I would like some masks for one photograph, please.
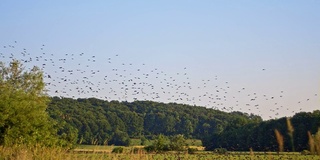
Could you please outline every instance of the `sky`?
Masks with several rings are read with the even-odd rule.
[[[5,0],[0,3],[0,58],[8,64],[13,57],[24,61],[26,66],[42,66],[49,95],[76,98],[96,97],[100,99],[125,101],[148,100],[167,103],[171,102],[202,106],[227,111],[240,111],[259,115],[266,119],[290,116],[302,111],[309,112],[320,108],[320,1],[311,0],[305,1],[279,1],[275,0],[259,1],[238,0],[234,1],[211,0],[195,1],[187,0],[167,1],[149,1],[145,0],[129,1],[43,1],[25,1]]]

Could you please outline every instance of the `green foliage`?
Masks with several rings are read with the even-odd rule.
[[[227,154],[228,152],[226,148],[216,148],[215,150],[214,148],[214,153],[221,154]]]
[[[184,136],[179,134],[180,135],[171,136],[169,139],[168,137],[161,134],[154,140],[153,144],[146,147],[145,148],[146,151],[149,152],[153,152],[160,153],[166,151],[181,151],[185,150],[185,148],[187,144],[185,139]]]
[[[148,139],[146,139],[143,135],[141,138],[141,144],[139,145],[144,145],[148,144]]]
[[[160,153],[165,151],[169,151],[170,150],[169,143],[170,145],[170,141],[169,138],[161,134],[154,140],[154,141],[152,145],[145,147],[145,150],[148,152],[153,152]]]
[[[169,149],[169,142],[170,144],[168,137],[164,136],[165,135],[160,134],[157,139],[156,138],[153,144],[155,151],[155,152],[159,152],[168,151]]]
[[[156,150],[154,145],[150,145],[145,147],[144,146],[145,151],[149,153],[154,152],[156,151],[154,150]]]
[[[143,136],[150,140],[160,134],[167,136],[182,135],[189,138],[201,139],[204,147],[208,150],[212,151],[216,148],[222,147],[228,150],[247,151],[249,147],[256,151],[278,151],[278,144],[274,132],[276,128],[284,137],[284,151],[290,151],[290,137],[287,133],[286,118],[281,118],[276,120],[262,121],[261,117],[255,115],[238,112],[225,113],[217,110],[194,106],[172,103],[167,104],[148,101],[123,102],[113,101],[110,102],[93,98],[85,99],[74,99],[53,97],[48,109],[50,116],[60,122],[65,122],[78,130],[78,138],[82,144],[98,144],[128,145],[128,137],[137,139]],[[293,133],[294,146],[297,151],[301,151],[308,148],[308,130],[314,135],[320,125],[320,111],[315,111],[311,113],[300,112],[291,118],[292,124],[295,129]],[[148,145],[147,141],[142,140],[144,145]],[[166,146],[168,150],[171,146]]]
[[[172,136],[170,139],[170,145],[169,143],[170,150],[178,151],[182,151],[185,150],[185,146],[187,145],[186,140],[183,135],[179,134],[179,135]]]
[[[96,144],[110,144],[121,145],[114,141],[111,144],[111,140],[116,130],[127,133],[130,138],[140,138],[142,135],[148,138],[157,135],[162,134],[167,136],[171,136],[181,134],[188,138],[194,138],[198,139],[212,134],[213,133],[220,133],[224,131],[235,115],[217,110],[194,106],[172,103],[167,104],[148,101],[123,102],[113,101],[109,102],[93,98],[83,99],[77,99],[53,97],[48,109],[50,116],[60,122],[64,121],[78,130],[78,138],[82,144],[92,144],[93,139]],[[245,123],[253,122],[251,115],[241,114],[243,115],[238,114],[237,117],[243,118]]]
[[[283,136],[283,142],[284,151],[293,151],[294,148],[298,151],[308,150],[310,146],[310,139],[308,136],[308,132],[309,130],[311,135],[316,135],[317,130],[320,125],[320,116],[319,111],[315,111],[307,113],[305,112],[298,113],[290,119],[292,127],[290,130],[295,130],[290,134],[285,134],[289,132],[288,131],[287,118],[285,117],[275,120],[271,120],[258,123],[249,123],[241,125],[232,125],[235,123],[230,123],[223,132],[217,134],[213,134],[202,139],[203,144],[206,148],[206,150],[212,150],[220,147],[235,151],[247,151],[249,147],[256,151],[278,151],[278,143],[274,131],[276,128]],[[244,121],[237,118],[232,122]],[[313,142],[315,143],[315,138]]]
[[[112,153],[123,153],[124,149],[123,147],[115,147],[112,151]]]
[[[109,144],[119,145],[124,146],[129,146],[131,141],[130,138],[127,133],[119,130],[116,130],[112,136],[111,141],[110,139]]]
[[[55,126],[56,129],[57,127],[57,133],[59,138],[65,140],[59,144],[63,146],[67,146],[71,147],[75,144],[77,143],[78,138],[78,130],[69,124],[64,121],[65,122],[58,122]]]
[[[49,100],[44,91],[45,86],[42,73],[40,69],[36,67],[33,68],[29,71],[25,71],[22,65],[19,61],[13,60],[8,67],[4,63],[0,62],[0,135],[0,145],[5,145],[10,146],[16,144],[20,144],[33,145],[37,144],[53,146],[54,145],[66,145],[68,141],[64,141],[58,138],[56,134],[57,131],[53,128],[56,123],[48,115],[46,111]]]

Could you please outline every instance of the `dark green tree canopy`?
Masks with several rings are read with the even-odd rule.
[[[236,126],[242,126],[248,123],[258,123],[263,120],[259,117],[252,118],[252,115],[244,114],[236,114],[223,112],[218,110],[210,109],[203,107],[172,103],[167,104],[149,101],[138,101],[130,102],[106,101],[94,98],[82,99],[75,99],[59,97],[53,97],[48,109],[50,116],[59,121],[65,121],[72,126],[78,129],[79,133],[78,138],[84,144],[92,144],[92,139],[95,139],[97,144],[112,144],[119,145],[129,137],[132,138],[138,138],[145,137],[150,139],[161,134],[168,136],[182,135],[187,138],[200,138],[208,136],[214,133],[221,133],[228,127],[233,125],[228,125],[231,121]]]

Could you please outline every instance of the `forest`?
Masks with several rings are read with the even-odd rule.
[[[312,135],[316,134],[320,125],[320,111],[308,112],[300,112],[289,118],[286,117],[264,121],[260,116],[239,112],[225,112],[208,108],[174,103],[168,103],[168,104],[150,101],[138,101],[130,102],[106,101],[94,98],[76,99],[57,97],[52,97],[47,109],[50,117],[58,122],[59,126],[58,134],[72,142],[80,144],[111,145],[122,145],[126,146],[130,145],[130,139],[134,138],[145,139],[153,139],[160,134],[166,136],[183,135],[187,138],[201,139],[206,150],[213,150],[216,148],[224,148],[228,150],[239,151],[248,151],[250,148],[256,151],[278,151],[278,144],[275,130],[283,136],[284,146],[284,151],[301,151],[309,148],[308,141],[308,132]],[[288,121],[292,126],[292,130],[288,130]]]

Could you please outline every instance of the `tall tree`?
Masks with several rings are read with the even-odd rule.
[[[49,145],[54,145],[59,141],[56,135],[56,130],[53,129],[54,122],[49,117],[46,111],[48,100],[44,90],[45,84],[43,81],[43,75],[40,69],[34,66],[30,71],[25,71],[21,63],[14,59],[8,66],[1,62],[0,63],[0,135],[0,145],[27,144],[34,144],[38,143]]]

